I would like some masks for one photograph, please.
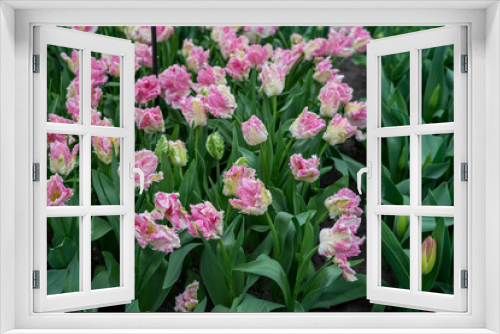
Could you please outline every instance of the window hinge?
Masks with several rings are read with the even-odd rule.
[[[461,163],[461,181],[468,181],[468,164],[466,163]]]
[[[33,57],[33,73],[40,73],[40,55],[38,54],[34,54]]]
[[[468,73],[468,55],[463,54],[462,56],[461,54],[461,73]]]
[[[32,285],[33,289],[40,289],[40,271],[38,270],[34,270],[32,276],[32,281],[33,281]]]
[[[40,180],[40,164],[38,163],[33,163],[32,176],[33,181],[35,182],[39,182]]]
[[[463,289],[467,289],[468,287],[468,271],[466,270],[461,270],[461,288]]]

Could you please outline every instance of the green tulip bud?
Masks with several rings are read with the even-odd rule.
[[[168,154],[168,141],[165,135],[162,135],[160,139],[157,143],[155,150],[155,154],[158,158],[158,162],[161,163],[163,153],[164,154]]]
[[[206,148],[210,155],[211,156],[215,159],[219,161],[221,160],[224,154],[224,142],[222,138],[218,132],[216,132],[209,135],[206,142]]]
[[[436,239],[429,236],[424,241],[422,244],[422,276],[430,273],[434,267],[436,261],[437,253],[437,243]]]
[[[245,167],[249,167],[248,161],[247,161],[245,157],[241,157],[239,158],[235,161],[233,165],[244,165]]]
[[[171,162],[174,166],[182,167],[186,165],[187,163],[187,150],[186,150],[184,142],[180,141],[181,140],[178,140],[174,141],[169,141],[168,144],[168,155]]]
[[[407,216],[399,216],[396,221],[396,232],[399,239],[401,239],[404,235],[407,229],[408,225],[409,217]]]

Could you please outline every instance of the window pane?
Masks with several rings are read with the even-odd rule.
[[[422,205],[441,206],[453,206],[454,200],[454,194],[453,190],[454,180],[454,134],[440,134],[438,135],[421,135],[422,155]]]
[[[54,217],[52,218],[47,218],[47,279],[41,282],[45,281],[47,285],[47,294],[49,295],[80,291],[79,248],[79,237],[80,217]]]
[[[96,126],[120,126],[120,79],[121,57],[117,56],[92,52],[91,64],[92,68],[91,76],[92,94],[92,98],[91,102],[92,110],[91,125]]]
[[[75,124],[80,122],[79,108],[80,104],[79,75],[79,66],[81,51],[52,45],[47,45],[47,117],[49,122]]]
[[[453,45],[425,49],[421,50],[422,79],[421,83],[422,87],[422,124],[449,122],[453,122],[454,118],[454,52]]]
[[[91,252],[91,273],[92,281],[91,286],[92,290],[116,287],[120,287],[120,234],[121,216],[94,216],[91,220],[91,237],[92,243]]]
[[[381,216],[381,234],[382,238],[381,249],[382,260],[381,277],[381,285],[383,286],[408,290],[410,287],[410,217],[406,216]]]
[[[406,52],[396,54],[381,56],[381,127],[410,125],[410,120],[409,118],[410,112],[409,104],[410,100],[410,52]]]
[[[381,138],[381,159],[382,163],[381,174],[381,184],[382,204],[389,205],[410,205],[410,192],[409,171],[410,167],[409,136],[403,136],[401,137]]]
[[[422,272],[421,290],[447,294],[454,294],[453,257],[453,231],[454,219],[450,217],[421,217],[422,248],[421,254],[422,268]]]
[[[47,135],[47,206],[75,206],[80,205],[80,176],[79,159],[80,137],[75,135],[68,135],[49,133]]]
[[[100,137],[92,136],[92,169],[91,176],[92,180],[91,201],[91,205],[120,205],[121,201],[119,161],[120,157],[120,138]]]

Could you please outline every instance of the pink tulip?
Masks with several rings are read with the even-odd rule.
[[[195,237],[199,237],[199,233],[201,233],[205,239],[218,239],[222,235],[223,229],[223,211],[217,211],[215,207],[210,202],[206,201],[206,202],[194,205],[190,205],[191,214],[190,219],[188,226],[188,230],[191,235]]]
[[[331,46],[330,54],[333,56],[342,57],[350,57],[355,51],[353,47],[354,41],[354,36],[350,32],[349,28],[344,27],[337,30],[333,27],[330,27],[329,37],[329,41]]]
[[[155,99],[161,92],[159,83],[155,75],[151,75],[146,77],[140,78],[137,81],[135,85],[135,99],[138,104],[143,105],[147,104],[151,100]]]
[[[257,37],[264,39],[274,35],[279,28],[279,26],[244,26],[243,29],[245,36],[247,36],[252,43],[254,43],[257,41]]]
[[[239,51],[232,54],[226,66],[226,71],[234,80],[239,81],[244,81],[248,80],[249,73],[251,68],[251,63],[247,59],[243,51]]]
[[[278,66],[285,67],[286,69],[286,74],[288,74],[295,64],[300,57],[301,56],[297,54],[293,54],[291,50],[278,48],[274,51],[273,58],[273,62]]]
[[[366,128],[367,114],[367,107],[365,102],[359,101],[361,102],[351,102],[346,105],[344,109],[344,113],[345,117],[349,120],[350,124],[357,127],[358,129],[362,129]]]
[[[262,71],[259,76],[259,80],[262,82],[262,88],[265,93],[268,97],[279,95],[281,94],[283,90],[285,85],[286,67],[273,64],[265,64],[262,69]]]
[[[293,137],[297,139],[308,139],[318,134],[325,126],[325,121],[316,114],[312,112],[309,112],[307,106],[293,123],[292,123],[290,127],[290,131]]]
[[[196,308],[198,304],[197,296],[197,292],[199,287],[199,283],[196,280],[189,284],[186,288],[184,292],[178,295],[175,299],[175,304],[174,311],[179,312],[189,312]]]
[[[225,73],[226,75],[225,69],[217,66],[213,67],[206,65],[204,69],[202,69],[198,72],[197,79],[198,84],[203,86],[208,87],[212,85],[225,85],[227,82],[225,78]]]
[[[356,133],[356,127],[350,125],[348,119],[344,118],[339,114],[335,114],[335,115],[329,123],[325,132],[323,135],[323,139],[331,145],[335,145],[344,143],[345,141]]]
[[[94,33],[98,30],[98,26],[71,26],[68,28],[72,28],[76,30],[85,32]]]
[[[211,27],[212,31],[210,36],[212,40],[219,44],[223,42],[225,39],[230,38],[235,38],[236,36],[237,27],[223,26],[213,26],[215,27]]]
[[[244,178],[255,179],[256,172],[255,170],[244,165],[233,165],[229,170],[223,173],[223,194],[226,196],[236,196],[240,180]]]
[[[292,44],[298,44],[304,42],[304,40],[303,36],[297,33],[292,33],[290,37]]]
[[[75,138],[71,135],[67,135],[51,133],[47,133],[47,147],[49,148],[51,143],[53,143],[57,142],[70,145],[74,143],[75,142]]]
[[[324,117],[332,117],[338,111],[339,107],[343,104],[347,104],[352,98],[353,89],[345,83],[339,82],[343,77],[332,76],[325,85],[320,89],[319,99],[321,103],[320,110],[320,115]]]
[[[172,108],[176,109],[180,109],[183,101],[190,94],[192,82],[191,81],[191,76],[186,70],[185,65],[179,66],[178,64],[174,64],[168,68],[159,75],[159,81],[161,85],[162,96],[165,100]]]
[[[290,164],[291,171],[295,179],[299,181],[312,182],[316,181],[320,174],[318,169],[319,165],[319,160],[315,154],[309,159],[304,159],[300,153],[298,154],[293,154],[290,158]]]
[[[313,75],[313,79],[322,84],[326,83],[328,79],[333,75],[331,74],[336,74],[340,71],[338,69],[332,70],[332,65],[330,57],[328,57],[317,63],[316,64],[315,68],[315,72]]]
[[[264,125],[259,118],[254,115],[247,121],[242,123],[241,125],[243,136],[245,140],[248,145],[258,145],[266,141],[268,136],[268,133]]]
[[[261,215],[266,213],[268,207],[272,202],[272,196],[269,190],[267,190],[262,182],[258,179],[254,180],[249,178],[242,178],[239,183],[237,191],[238,199],[230,199],[229,202],[231,206],[243,213],[254,215]]]
[[[159,106],[156,107],[143,109],[139,108],[135,108],[135,121],[138,129],[143,129],[146,133],[163,132],[164,130],[164,122],[163,118],[162,113]]]
[[[182,103],[181,107],[181,111],[186,121],[189,125],[193,127],[202,126],[206,126],[208,119],[208,99],[205,95],[198,94],[196,97],[190,96]]]
[[[357,281],[357,279],[355,275],[357,273],[350,267],[350,263],[346,261],[342,261],[338,259],[335,261],[337,265],[343,272],[343,276],[345,280],[350,282]]]
[[[225,35],[223,41],[219,44],[223,58],[227,59],[231,57],[239,51],[244,51],[249,44],[249,40],[246,36],[234,37],[230,35]]]
[[[350,229],[352,233],[357,233],[357,231],[361,223],[361,218],[356,214],[341,214],[339,218],[337,222],[337,223],[342,224],[346,226]]]
[[[73,189],[64,187],[63,180],[59,175],[56,174],[51,176],[47,183],[47,206],[65,206],[67,201],[68,202],[73,195],[74,191]]]
[[[54,123],[71,124],[75,123],[74,122],[73,120],[67,119],[61,116],[55,115],[57,114],[50,113],[49,116],[49,122]]]
[[[57,141],[50,144],[50,151],[49,155],[50,163],[50,169],[52,173],[57,174],[63,175],[67,175],[74,169],[76,162],[76,157],[78,153],[79,145],[80,144],[76,144],[73,148],[71,152],[66,143],[67,142],[63,142]]]
[[[258,44],[253,44],[255,45],[248,46],[245,51],[245,55],[246,59],[252,67],[257,65],[257,70],[261,70],[262,67],[273,54],[273,49],[271,45],[267,43],[264,47]]]
[[[155,173],[158,163],[158,159],[154,152],[150,151],[146,149],[144,149],[135,152],[135,168],[138,168],[142,170],[144,174],[144,189],[148,189],[153,182],[158,182],[163,179],[163,172]],[[138,174],[135,174],[135,187],[138,188],[140,187],[140,178]]]
[[[311,60],[316,57],[322,57],[328,55],[329,55],[329,44],[327,40],[323,38],[318,38],[311,40],[304,46],[303,51],[305,56],[305,60]]]
[[[361,26],[351,27],[351,33],[354,37],[354,41],[353,48],[358,52],[362,52],[366,51],[366,47],[368,43],[372,40],[370,33]]]
[[[142,43],[136,42],[135,45],[135,50],[136,64],[140,66],[142,64],[147,67],[150,68],[152,67],[152,51],[151,46]]]
[[[108,66],[105,60],[106,59],[101,59],[97,60],[96,58],[92,57],[91,58],[91,84],[92,88],[94,88],[99,85],[102,85],[108,81],[108,76],[106,76],[106,72],[108,71]]]
[[[100,160],[106,164],[111,164],[112,160],[113,153],[112,152],[114,146],[115,154],[118,158],[119,152],[119,138],[105,137],[99,137],[93,136],[91,141],[93,146],[94,152],[97,156],[99,160]]]
[[[189,215],[188,214],[180,202],[178,193],[170,193],[158,192],[155,196],[155,208],[164,215],[165,218],[173,225],[175,229],[180,230],[187,228],[189,219]]]
[[[71,58],[64,52],[60,53],[61,58],[67,63],[70,70],[74,73],[78,73],[79,65],[80,54],[79,50],[73,50],[71,54]]]
[[[128,39],[132,39],[133,41],[142,43],[150,45],[152,43],[151,30],[151,26],[129,26],[124,29],[125,34]],[[161,42],[166,40],[174,33],[174,28],[170,26],[157,26],[157,42]]]
[[[334,219],[339,216],[345,214],[362,215],[363,211],[359,206],[361,200],[359,196],[357,195],[351,190],[347,188],[343,188],[333,195],[329,197],[325,200],[325,206],[329,212],[330,218]]]
[[[103,58],[106,63],[109,71],[109,74],[112,76],[119,77],[120,75],[120,65],[121,59],[119,56],[111,55],[103,55],[102,60]]]
[[[184,42],[182,52],[183,55],[186,60],[187,68],[195,73],[196,73],[206,65],[208,65],[209,51],[210,50],[204,51],[202,47],[197,46],[193,44],[191,40],[187,39]]]
[[[78,123],[80,119],[79,112],[79,97],[77,96],[76,98],[74,97],[67,99],[66,103],[66,107],[67,111],[71,116],[72,114],[72,118],[74,122],[74,123]]]
[[[224,85],[220,85],[216,86],[210,86],[208,99],[209,111],[214,117],[221,118],[232,118],[233,113],[237,106],[234,96],[232,95],[229,87]]]
[[[181,246],[179,237],[175,230],[163,225],[156,224],[154,215],[150,213],[146,212],[144,213],[135,215],[135,237],[141,247],[144,248],[149,244],[152,249],[168,254]]]

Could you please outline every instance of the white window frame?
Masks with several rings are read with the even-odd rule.
[[[139,11],[137,3],[105,1],[93,2],[5,1],[0,4],[0,65],[3,73],[0,79],[1,108],[0,121],[1,242],[0,255],[1,331],[15,330],[11,333],[35,333],[42,328],[47,333],[78,332],[69,328],[88,329],[88,333],[120,332],[135,333],[154,332],[171,333],[194,333],[198,332],[227,333],[253,329],[268,333],[335,333],[348,331],[352,333],[415,333],[417,328],[421,333],[492,333],[500,331],[500,288],[498,282],[500,271],[500,230],[497,223],[500,217],[500,176],[498,172],[500,138],[498,134],[500,98],[500,13],[497,1],[429,2],[404,1],[394,2],[375,1],[325,2],[219,2],[202,3],[198,2],[141,2]],[[469,226],[469,266],[468,313],[407,314],[371,314],[349,313],[307,314],[188,314],[33,314],[32,309],[31,271],[33,264],[30,257],[32,211],[26,209],[33,205],[25,198],[32,190],[31,173],[32,105],[27,96],[31,96],[31,63],[32,27],[38,24],[85,25],[173,25],[270,25],[439,25],[460,24],[469,26],[469,106],[468,127],[470,160],[469,217],[474,229]],[[12,110],[15,110],[15,128],[11,124]],[[485,265],[486,248],[488,252],[489,264]],[[14,167],[6,162],[16,161]],[[488,223],[485,203],[488,204]],[[15,101],[4,97],[15,96]],[[12,189],[16,190],[12,200]]]
[[[39,163],[39,181],[33,184],[34,200],[34,269],[39,271],[39,289],[34,289],[34,312],[69,311],[127,303],[134,299],[134,279],[135,275],[134,252],[135,243],[134,234],[134,199],[135,185],[130,170],[134,163],[135,131],[134,110],[135,48],[131,41],[49,26],[35,26],[34,31],[34,52],[39,55],[39,73],[33,74],[34,104],[34,162]],[[49,44],[79,50],[80,86],[80,124],[69,124],[51,123],[47,121],[47,48]],[[79,291],[70,293],[47,295],[47,220],[51,217],[79,217]],[[78,206],[67,206],[47,207],[47,154],[46,143],[47,133],[55,133],[79,136],[80,202]],[[120,57],[120,116],[121,124],[114,124],[114,127],[91,126],[91,51]],[[95,216],[120,216],[120,256],[118,260],[120,264],[120,286],[106,289],[91,290],[91,219]],[[91,140],[94,135],[119,139],[119,162],[121,171],[120,184],[120,205],[91,205]]]
[[[467,238],[466,234],[467,220],[467,182],[461,180],[461,163],[467,163],[467,130],[466,126],[467,104],[467,73],[461,72],[461,55],[467,55],[466,27],[457,25],[432,29],[375,40],[368,44],[367,55],[367,115],[367,162],[371,169],[371,177],[367,179],[367,232],[369,236],[367,248],[367,298],[373,303],[387,305],[413,307],[424,310],[441,310],[463,312],[467,309],[467,291],[460,286],[461,270],[467,270]],[[453,268],[454,290],[452,295],[421,291],[421,246],[422,242],[421,221],[422,216],[435,217],[454,217],[454,264]],[[447,45],[452,45],[454,49],[454,122],[422,124],[422,81],[421,50]],[[422,206],[421,179],[422,154],[421,135],[454,133],[454,206]],[[382,127],[381,90],[381,57],[398,53],[408,52],[410,57],[410,93],[409,100],[410,124],[404,126]],[[409,216],[410,242],[410,289],[402,289],[382,286],[382,247],[381,228],[383,215],[398,216]],[[407,136],[410,141],[410,203],[406,205],[383,205],[381,195],[381,138],[393,138]]]

